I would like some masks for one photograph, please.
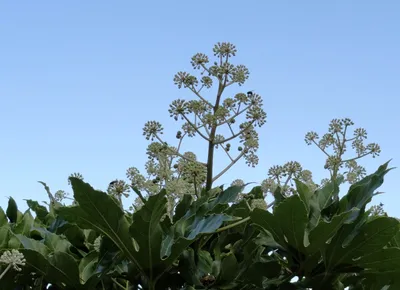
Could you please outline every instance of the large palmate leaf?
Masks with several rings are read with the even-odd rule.
[[[137,249],[135,247],[135,242],[129,234],[129,223],[120,205],[110,196],[103,192],[95,190],[88,184],[77,178],[70,178],[75,198],[79,205],[71,207],[63,207],[58,209],[58,214],[68,221],[73,223],[77,223],[81,228],[92,229],[106,236],[116,244],[126,256],[139,270],[143,270],[137,259]]]
[[[342,212],[347,211],[353,208],[361,209],[366,207],[364,206],[370,201],[373,196],[376,189],[380,187],[383,183],[384,177],[391,169],[387,169],[390,161],[380,166],[376,172],[372,174],[367,176],[361,180],[351,186],[348,193],[341,199],[340,204],[340,208]]]
[[[49,256],[48,260],[50,264],[48,271],[48,276],[54,284],[56,280],[58,285],[64,283],[72,288],[79,289],[83,289],[83,288],[80,282],[79,271],[78,265],[74,258],[70,255],[66,253],[62,252],[55,252]]]
[[[263,230],[269,232],[272,236],[275,242],[279,244],[280,246],[285,247],[286,247],[287,243],[284,238],[284,235],[279,222],[274,216],[274,215],[267,211],[256,208],[251,214],[251,220],[255,225],[259,227]]]
[[[309,244],[306,251],[310,254],[314,254],[315,252],[320,251],[326,246],[326,242],[336,234],[337,232],[343,225],[347,219],[354,211],[358,211],[358,209],[353,209],[353,210],[334,216],[331,221],[322,221],[310,232],[309,237]]]
[[[151,196],[148,199],[141,209],[135,212],[132,217],[132,224],[129,230],[132,236],[138,245],[139,251],[136,255],[136,258],[139,264],[149,277],[151,281],[154,277],[154,269],[161,261],[160,255],[161,251],[162,237],[163,233],[160,222],[163,217],[166,218],[166,205],[167,201],[165,197],[166,192],[163,189],[159,194]]]
[[[397,272],[397,275],[400,275],[400,248],[386,248],[366,255],[355,261],[356,265],[366,269],[367,272],[370,273],[374,272],[382,274],[384,272],[390,273]]]
[[[295,195],[288,198],[276,207],[274,211],[274,216],[279,222],[283,233],[287,241],[287,243],[299,251],[304,251],[304,244],[305,232],[308,220],[307,212],[306,208],[304,204],[298,195]]]
[[[369,221],[361,226],[357,234],[354,238],[348,245],[344,247],[343,244],[346,238],[351,232],[351,225],[347,225],[342,228],[327,247],[325,255],[326,262],[331,268],[337,265],[344,264],[354,264],[354,260],[364,256],[378,251],[388,244],[391,239],[399,232],[399,222],[396,218],[379,217]]]
[[[308,219],[306,206],[298,195],[294,195],[281,202],[274,210],[274,214],[258,209],[256,209],[252,212],[251,217],[252,222],[270,233],[278,244],[284,247],[289,245],[298,251],[304,251],[305,246],[304,243],[306,226],[307,226]]]
[[[42,276],[47,281],[64,289],[84,289],[80,283],[78,266],[74,258],[67,253],[59,252],[48,254],[35,250],[35,247],[26,247],[20,250],[23,254],[26,260],[26,265],[27,269],[24,269],[35,273],[40,276]],[[64,283],[67,287],[63,287]]]
[[[201,200],[191,206],[189,210],[194,213],[191,215],[179,213],[181,217],[173,226],[166,215],[166,201],[165,196],[166,192],[163,190],[157,195],[150,196],[141,209],[134,213],[132,217],[132,224],[130,228],[130,233],[137,243],[139,250],[136,258],[150,279],[158,279],[196,238],[202,234],[208,233],[212,233],[220,227],[226,221],[237,220],[229,215],[211,213],[207,215],[202,214],[214,211],[218,205],[225,204],[234,199],[237,192],[229,189],[215,199],[210,204],[206,204],[206,200]]]
[[[310,221],[308,227],[310,230],[317,226],[321,219],[322,214],[324,210],[328,208],[337,198],[339,191],[338,182],[331,181],[327,183],[322,187],[315,191],[313,195],[311,195],[308,202],[310,210]],[[303,193],[299,195],[305,200]]]

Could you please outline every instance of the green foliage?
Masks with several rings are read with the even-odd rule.
[[[112,195],[93,189],[90,185],[75,177],[70,178],[76,205],[56,207],[53,218],[48,218],[49,210],[30,199],[26,203],[37,213],[34,219],[29,210],[19,216],[15,201],[6,214],[0,208],[0,237],[2,270],[1,289],[44,289],[51,284],[54,289],[187,289],[342,289],[384,289],[397,289],[399,284],[400,264],[400,225],[397,219],[385,216],[370,215],[366,208],[389,170],[387,162],[374,173],[353,184],[347,193],[340,200],[338,187],[335,181],[328,182],[320,189],[313,191],[300,181],[296,179],[297,194],[281,198],[270,212],[264,209],[248,207],[249,203],[263,195],[260,187],[255,187],[238,202],[238,195],[244,190],[239,186],[215,190],[194,201],[190,195],[185,196],[178,205],[172,217],[167,214],[166,191],[162,190],[146,199],[141,209],[132,214],[125,212],[117,198]],[[14,267],[10,259],[18,256]]]

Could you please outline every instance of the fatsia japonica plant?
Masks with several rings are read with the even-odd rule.
[[[235,65],[232,61],[237,51],[236,47],[230,43],[223,42],[215,45],[213,50],[215,61],[210,61],[209,57],[202,53],[197,53],[192,57],[191,62],[194,70],[199,72],[195,75],[187,72],[178,72],[173,79],[179,89],[185,89],[196,98],[192,100],[177,99],[173,101],[168,111],[170,115],[174,120],[182,122],[181,128],[176,132],[177,146],[172,146],[163,136],[163,125],[156,121],[147,121],[142,132],[146,139],[152,142],[147,149],[148,161],[145,166],[146,176],[142,175],[136,167],[128,168],[127,175],[132,186],[148,195],[156,193],[165,188],[172,206],[186,194],[192,194],[195,198],[199,198],[203,189],[210,190],[213,184],[234,165],[243,158],[248,166],[256,166],[258,162],[257,150],[259,146],[257,128],[263,126],[266,120],[266,114],[262,108],[263,101],[261,96],[251,91],[247,92],[227,93],[226,89],[236,84],[241,87],[249,77],[249,70],[243,65]],[[198,138],[202,140],[207,148],[207,155],[206,160],[200,161],[195,153],[190,151],[183,151],[185,138]],[[217,168],[220,172],[215,172],[215,158],[216,150],[220,150],[226,157],[227,163],[221,168]],[[136,209],[143,203],[143,197],[136,200]]]
[[[315,145],[326,157],[326,161],[324,167],[329,173],[329,177],[323,179],[320,183],[316,183],[313,179],[311,171],[304,169],[299,162],[295,161],[288,162],[283,165],[276,165],[271,167],[268,171],[268,178],[262,181],[261,186],[265,196],[269,193],[274,195],[278,189],[280,195],[289,196],[297,193],[294,180],[299,180],[304,183],[313,190],[315,190],[330,181],[335,180],[339,185],[344,183],[353,184],[366,176],[366,169],[358,163],[363,157],[371,156],[374,158],[380,154],[381,150],[379,145],[375,143],[364,144],[367,138],[367,131],[363,128],[357,128],[351,132],[351,128],[354,124],[352,120],[348,118],[342,119],[334,119],[330,122],[328,132],[323,135],[321,139],[315,131],[308,132],[305,136],[305,141],[307,145]],[[383,204],[373,206],[373,214],[381,215],[386,213],[383,210]],[[240,180],[236,180],[231,184],[245,184]],[[349,154],[348,149],[350,146],[356,154]]]
[[[267,189],[265,182],[245,193],[246,185],[242,180],[235,180],[230,187],[213,187],[213,183],[242,157],[251,165],[257,164],[258,135],[255,128],[265,123],[265,113],[260,109],[261,98],[253,93],[235,95],[233,99],[221,97],[225,88],[235,83],[242,84],[249,74],[246,68],[229,64],[236,51],[235,47],[227,42],[214,47],[216,62],[208,66],[208,58],[201,54],[193,56],[193,66],[204,75],[200,80],[186,73],[178,73],[175,78],[177,86],[187,88],[200,98],[195,101],[175,101],[169,110],[173,118],[184,121],[183,132],[177,134],[178,145],[175,149],[162,139],[161,125],[155,122],[145,124],[145,136],[153,141],[148,148],[149,161],[146,165],[148,176],[142,176],[135,167],[128,170],[129,184],[121,180],[112,181],[106,191],[96,190],[77,173],[71,175],[68,180],[73,192],[73,198],[61,190],[53,194],[47,184],[42,182],[49,199],[45,206],[33,200],[26,200],[29,209],[22,213],[13,198],[9,197],[7,210],[0,209],[0,290],[73,290],[217,290],[221,289],[248,290],[384,290],[400,290],[400,221],[384,213],[381,205],[366,209],[390,170],[388,161],[370,175],[355,162],[368,155],[376,156],[380,151],[378,144],[364,145],[367,133],[362,129],[356,129],[352,138],[347,136],[351,121],[347,119],[332,121],[329,131],[320,140],[315,132],[306,134],[306,142],[316,145],[328,157],[325,166],[331,176],[319,184],[314,183],[311,172],[303,169],[296,161],[270,170],[271,184]],[[204,139],[209,158],[202,164],[193,153],[180,151],[183,138],[197,135]],[[217,174],[213,174],[214,151],[219,148],[228,156],[228,165]],[[130,189],[134,190],[140,200],[133,211],[124,210],[121,197],[128,195]],[[212,103],[203,95],[203,89],[211,86],[211,79],[217,82],[216,102]],[[274,197],[273,207],[268,209],[264,199],[266,192],[272,192]],[[236,157],[231,156],[231,142],[236,139],[240,142]],[[346,147],[350,143],[356,151],[356,156],[345,157]],[[348,191],[340,195],[340,185],[345,181],[351,184]],[[245,119],[235,131],[234,125],[243,113]],[[219,130],[223,125],[230,135],[222,137]],[[73,200],[71,205],[63,204],[66,198]]]

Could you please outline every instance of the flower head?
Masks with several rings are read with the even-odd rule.
[[[0,263],[3,263],[8,265],[12,265],[12,266],[16,271],[20,271],[22,270],[20,266],[25,266],[26,259],[25,261],[24,255],[17,250],[14,249],[10,251],[6,250],[0,257]]]

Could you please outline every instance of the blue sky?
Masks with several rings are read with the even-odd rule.
[[[190,69],[190,57],[197,52],[211,54],[213,45],[220,40],[235,43],[239,53],[233,62],[245,64],[251,71],[250,79],[242,88],[236,87],[234,92],[253,90],[263,96],[268,122],[260,131],[259,166],[252,170],[241,162],[219,181],[226,184],[237,178],[257,182],[265,178],[270,166],[295,159],[313,172],[317,180],[326,176],[323,153],[304,144],[304,134],[311,130],[325,134],[330,119],[349,117],[359,126],[368,129],[369,141],[381,144],[382,154],[378,159],[366,158],[362,163],[370,173],[392,157],[392,166],[400,166],[400,116],[399,112],[400,42],[400,2],[396,1],[200,1],[87,1],[1,1],[0,9],[0,206],[5,207],[11,194],[25,210],[24,199],[46,200],[46,193],[37,180],[46,181],[52,190],[63,189],[69,191],[67,176],[73,172],[79,172],[96,188],[105,189],[111,180],[125,177],[125,170],[132,165],[143,169],[147,142],[142,135],[143,123],[153,118],[163,123],[172,141],[176,130],[176,125],[167,112],[168,106],[176,98],[194,99],[190,93],[175,87],[172,80],[176,72]],[[400,216],[398,188],[395,184],[400,176],[399,168],[389,173],[381,190],[386,192],[374,201],[383,203],[390,214]],[[193,142],[189,149],[202,155],[205,147]]]

